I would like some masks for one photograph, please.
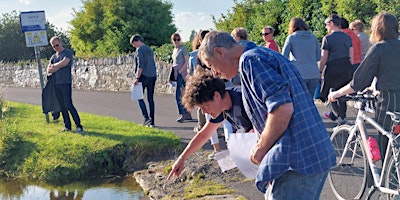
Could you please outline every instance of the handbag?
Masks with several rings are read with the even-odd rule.
[[[172,67],[171,66],[169,77],[169,81],[177,81],[175,77],[175,73],[174,70],[176,70]]]

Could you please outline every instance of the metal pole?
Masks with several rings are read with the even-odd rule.
[[[40,79],[41,90],[43,93],[44,86],[44,82],[42,70],[42,67],[40,59],[40,49],[36,46],[34,47],[35,53],[35,57],[38,64],[39,79]],[[45,113],[46,122],[48,123],[50,122],[48,113]]]

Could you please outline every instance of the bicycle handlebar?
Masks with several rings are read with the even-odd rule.
[[[374,96],[371,90],[366,90],[366,91],[349,94],[345,96],[339,97],[341,99],[346,100],[350,100],[363,102],[372,101],[376,100],[376,96]]]

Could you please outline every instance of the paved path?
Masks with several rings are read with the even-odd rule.
[[[143,121],[140,110],[136,101],[130,101],[130,92],[114,92],[92,91],[85,91],[73,90],[73,101],[75,106],[79,112],[84,112],[107,116],[112,116],[122,120],[132,121],[136,123],[141,124]],[[182,123],[178,123],[174,120],[177,118],[177,107],[176,107],[174,95],[156,94],[155,97],[155,108],[156,112],[155,127],[173,132],[180,137],[184,145],[188,143],[194,135],[193,128],[197,122],[196,112],[192,111],[193,121]],[[27,103],[37,105],[41,105],[41,93],[40,89],[34,88],[6,88],[4,96],[5,100]],[[257,191],[253,185],[244,188],[243,192],[251,194],[245,197],[250,200],[260,200],[264,199],[260,192]],[[324,187],[321,197],[322,200],[331,199],[335,199],[333,195],[328,182],[327,182]],[[329,132],[335,124],[326,120],[323,121]],[[317,107],[321,114],[327,110],[326,106],[317,103]],[[206,149],[212,149],[210,144],[208,143],[203,147]],[[82,119],[82,125],[85,126],[85,119]],[[347,112],[351,115],[351,110]],[[43,114],[43,120],[45,120],[45,116]],[[223,144],[222,139],[221,140],[220,144]]]

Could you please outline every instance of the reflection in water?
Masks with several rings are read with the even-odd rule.
[[[138,200],[144,197],[143,191],[133,178],[126,178],[122,180],[105,180],[99,181],[81,182],[60,186],[52,186],[47,184],[37,183],[32,183],[15,180],[9,180],[1,178],[0,181],[0,199],[3,200],[56,200],[98,200],[103,199],[134,200]]]

